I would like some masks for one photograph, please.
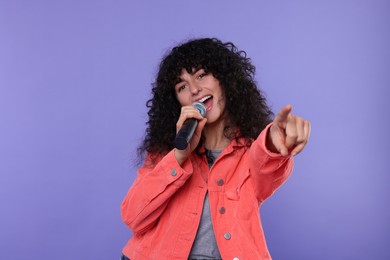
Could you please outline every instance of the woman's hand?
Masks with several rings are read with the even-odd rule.
[[[281,109],[274,119],[273,124],[270,128],[267,137],[267,142],[266,147],[272,152],[277,152],[284,156],[290,155],[294,156],[301,152],[304,148],[308,141],[310,134],[310,122],[292,114],[291,113],[292,109],[292,105],[287,105]]]
[[[181,109],[181,113],[177,122],[176,127],[176,132],[178,132],[183,125],[186,120],[190,118],[194,118],[198,120],[198,123],[194,133],[186,149],[183,150],[175,149],[174,153],[177,160],[180,165],[184,162],[191,153],[197,146],[200,140],[201,134],[204,126],[205,126],[207,119],[202,117],[198,109],[191,105],[189,106],[183,106]]]

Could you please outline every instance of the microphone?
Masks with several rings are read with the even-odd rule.
[[[175,147],[180,150],[184,150],[187,146],[193,135],[199,121],[195,118],[190,118],[185,121],[183,125],[177,134],[174,141]],[[192,105],[199,110],[200,114],[204,117],[206,113],[206,107],[203,103],[199,102],[194,102]]]

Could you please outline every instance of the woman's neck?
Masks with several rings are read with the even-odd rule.
[[[206,125],[203,130],[203,133],[205,137],[205,142],[204,144],[207,149],[212,150],[222,150],[226,148],[229,144],[230,143],[230,139],[226,137],[224,133],[225,127],[226,126],[222,123],[217,123],[219,124],[214,124]]]

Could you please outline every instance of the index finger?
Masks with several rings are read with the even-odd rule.
[[[292,110],[292,106],[290,105],[286,105],[286,106],[282,108],[276,116],[274,120],[274,123],[279,124],[285,124],[287,121],[288,117]]]
[[[192,117],[199,119],[201,119],[203,118],[199,110],[195,107],[191,105],[189,106],[185,106],[181,107],[181,115],[184,115],[191,118]]]

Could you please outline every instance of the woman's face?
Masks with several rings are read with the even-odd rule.
[[[204,103],[206,107],[206,118],[208,119],[207,124],[211,124],[222,120],[222,115],[224,111],[225,105],[225,101],[222,89],[218,80],[211,73],[207,73],[201,68],[199,69],[193,69],[192,73],[188,73],[186,69],[182,69],[179,79],[180,81],[175,86],[175,91],[177,99],[182,106],[186,106],[191,105],[196,101]]]

